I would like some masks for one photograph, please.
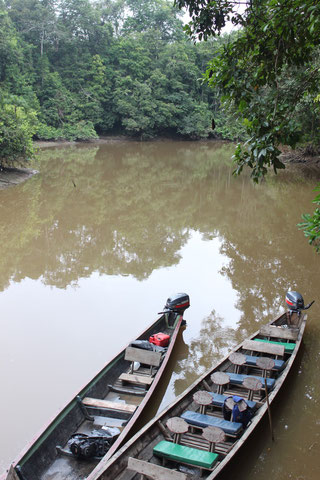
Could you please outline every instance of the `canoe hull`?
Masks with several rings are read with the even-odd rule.
[[[94,378],[76,394],[73,398],[45,427],[32,441],[15,462],[11,466],[7,474],[1,477],[2,480],[12,480],[12,474],[23,480],[43,480],[47,478],[73,478],[78,479],[87,477],[101,461],[105,463],[129,437],[133,427],[150,401],[171,356],[183,319],[182,315],[174,314],[174,327],[168,326],[168,315],[164,314],[137,337],[137,340],[148,340],[150,336],[160,331],[170,331],[170,344],[148,390],[142,394],[142,399],[132,416],[122,412],[114,415],[123,419],[124,426],[119,436],[107,453],[105,459],[82,461],[72,457],[68,458],[61,458],[57,453],[56,446],[65,446],[71,434],[76,433],[85,421],[83,408],[78,400],[87,397],[98,399],[104,399],[110,392],[110,385],[114,384],[122,373],[127,371],[129,362],[125,360],[125,348],[101,369]],[[112,418],[114,412],[108,413]]]
[[[160,441],[164,439],[171,440],[166,427],[166,422],[173,417],[180,417],[182,413],[189,409],[192,403],[193,396],[196,391],[205,389],[204,385],[209,382],[211,374],[219,370],[226,371],[230,366],[229,358],[231,352],[218,363],[214,368],[207,371],[183,393],[177,397],[175,401],[161,412],[156,418],[151,421],[139,432],[124,445],[104,467],[100,469],[100,473],[95,478],[95,480],[119,479],[127,468],[128,460],[131,457],[142,460],[146,460],[151,463],[158,463],[153,456],[152,448]],[[257,411],[250,424],[243,432],[240,438],[236,441],[228,454],[224,456],[218,464],[212,471],[208,470],[203,470],[201,478],[208,480],[214,480],[237,454],[251,437],[257,427],[268,412],[267,402],[264,402]],[[268,396],[270,406],[274,402],[292,367],[296,359],[302,343],[302,339],[306,324],[306,316],[302,316],[298,326],[293,327],[298,330],[294,351],[290,356],[288,355],[283,369],[276,380],[274,388],[270,392]],[[282,314],[274,321],[267,324],[272,326],[284,324],[287,318],[287,314]],[[240,350],[245,342],[243,342],[234,349],[235,352]],[[256,332],[249,338],[252,340],[260,334]],[[198,478],[198,476],[193,476],[193,478]],[[132,477],[127,476],[128,479]]]

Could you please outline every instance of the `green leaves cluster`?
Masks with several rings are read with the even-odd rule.
[[[221,0],[206,2],[199,0],[176,0],[177,5],[188,9],[191,19],[185,29],[194,38],[206,38],[220,34],[223,27],[230,21],[238,30],[221,45],[219,51],[214,54],[206,73],[207,82],[221,95],[222,101],[228,111],[233,111],[235,117],[241,120],[245,130],[246,143],[237,145],[234,157],[237,166],[234,173],[239,174],[245,166],[250,167],[253,180],[257,182],[265,176],[271,166],[275,172],[285,166],[279,158],[282,145],[288,145],[294,148],[298,143],[313,145],[314,150],[318,150],[320,142],[320,116],[317,102],[320,88],[320,3],[313,0],[258,0],[244,2]],[[316,242],[320,223],[317,210],[313,216],[306,216],[302,227],[312,244]]]
[[[5,96],[0,93],[0,168],[9,164],[14,160],[18,160],[31,157],[33,153],[33,149],[32,136],[34,135],[37,123],[36,112],[24,106],[19,99],[13,96]]]
[[[314,246],[317,252],[320,252],[320,193],[315,198],[313,202],[317,207],[313,214],[304,214],[302,217],[304,221],[298,224],[299,229],[303,230],[305,235],[309,242],[309,244]],[[320,184],[315,189],[315,191],[320,191]]]
[[[235,157],[238,174],[246,164],[252,168],[252,177],[256,182],[265,175],[271,165],[275,171],[283,166],[279,160],[279,146],[285,144],[294,147],[298,141],[305,139],[306,125],[301,125],[301,107],[311,115],[315,112],[315,106],[305,104],[306,96],[315,96],[319,91],[320,72],[318,56],[320,41],[320,4],[312,0],[269,0],[244,2],[220,1],[203,2],[199,0],[176,1],[179,7],[187,7],[192,20],[185,29],[194,37],[205,37],[219,35],[223,26],[228,22],[232,22],[238,29],[237,33],[228,37],[211,61],[206,75],[210,85],[219,91],[227,107],[233,109],[236,117],[241,118],[248,138],[246,145],[238,147]],[[240,3],[243,7],[241,14],[238,9]]]
[[[99,134],[125,134],[143,139],[159,135],[176,135],[191,138],[202,138],[212,134],[211,123],[214,94],[201,80],[203,70],[209,58],[208,47],[190,42],[184,34],[180,11],[169,0],[99,0],[94,2],[89,0],[0,0],[0,89],[8,96],[25,105],[26,112],[35,112],[38,120],[33,131],[38,139],[49,139],[85,140],[94,138]],[[17,156],[22,152],[17,150]]]

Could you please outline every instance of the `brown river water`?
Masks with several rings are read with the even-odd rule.
[[[33,165],[40,173],[22,184],[0,191],[0,239],[1,243],[0,282],[1,335],[0,340],[0,401],[1,433],[0,474],[50,418],[110,359],[149,324],[153,322],[171,294],[184,291],[190,295],[191,307],[184,313],[188,324],[176,348],[170,370],[163,382],[163,396],[154,407],[163,407],[234,346],[285,308],[284,298],[288,289],[300,291],[306,302],[317,300],[309,312],[303,351],[298,364],[273,411],[275,442],[271,441],[267,422],[239,459],[231,478],[242,480],[296,479],[318,480],[320,476],[320,298],[319,289],[320,259],[296,227],[303,212],[312,212],[313,189],[320,180],[320,172],[302,165],[291,166],[257,187],[246,174],[234,179],[230,159],[234,146],[222,143],[161,141],[144,143],[118,141],[100,145],[93,144],[47,148],[40,151]]]

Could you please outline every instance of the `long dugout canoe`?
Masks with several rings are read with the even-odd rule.
[[[214,480],[234,458],[240,450],[245,448],[247,441],[263,418],[269,412],[297,357],[301,345],[307,317],[302,311],[309,308],[311,304],[305,307],[301,295],[296,292],[288,292],[286,299],[289,310],[261,328],[238,346],[216,365],[201,376],[169,406],[146,425],[133,437],[107,462],[101,462],[95,471],[87,480],[131,480],[139,473],[150,479],[158,480],[169,478],[173,480],[199,479]]]
[[[49,423],[26,448],[15,462],[11,464],[7,472],[0,480],[78,480],[86,478],[98,468],[101,462],[105,463],[128,439],[136,422],[140,419],[145,408],[150,402],[173,351],[181,326],[185,324],[183,317],[184,312],[190,305],[189,296],[185,294],[176,294],[168,299],[164,311],[159,318],[140,335],[109,362],[104,367]],[[155,336],[159,339],[160,346],[149,342],[150,337]],[[166,346],[161,346],[162,341]]]

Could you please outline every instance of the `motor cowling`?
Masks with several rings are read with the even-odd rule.
[[[305,309],[304,300],[301,294],[295,291],[290,291],[286,293],[286,298],[285,300],[287,304],[290,311],[295,312],[293,311],[298,312]]]
[[[183,315],[184,311],[190,306],[190,301],[189,297],[190,296],[185,293],[178,293],[168,298],[166,304],[164,308],[164,311],[178,313],[182,315]]]

